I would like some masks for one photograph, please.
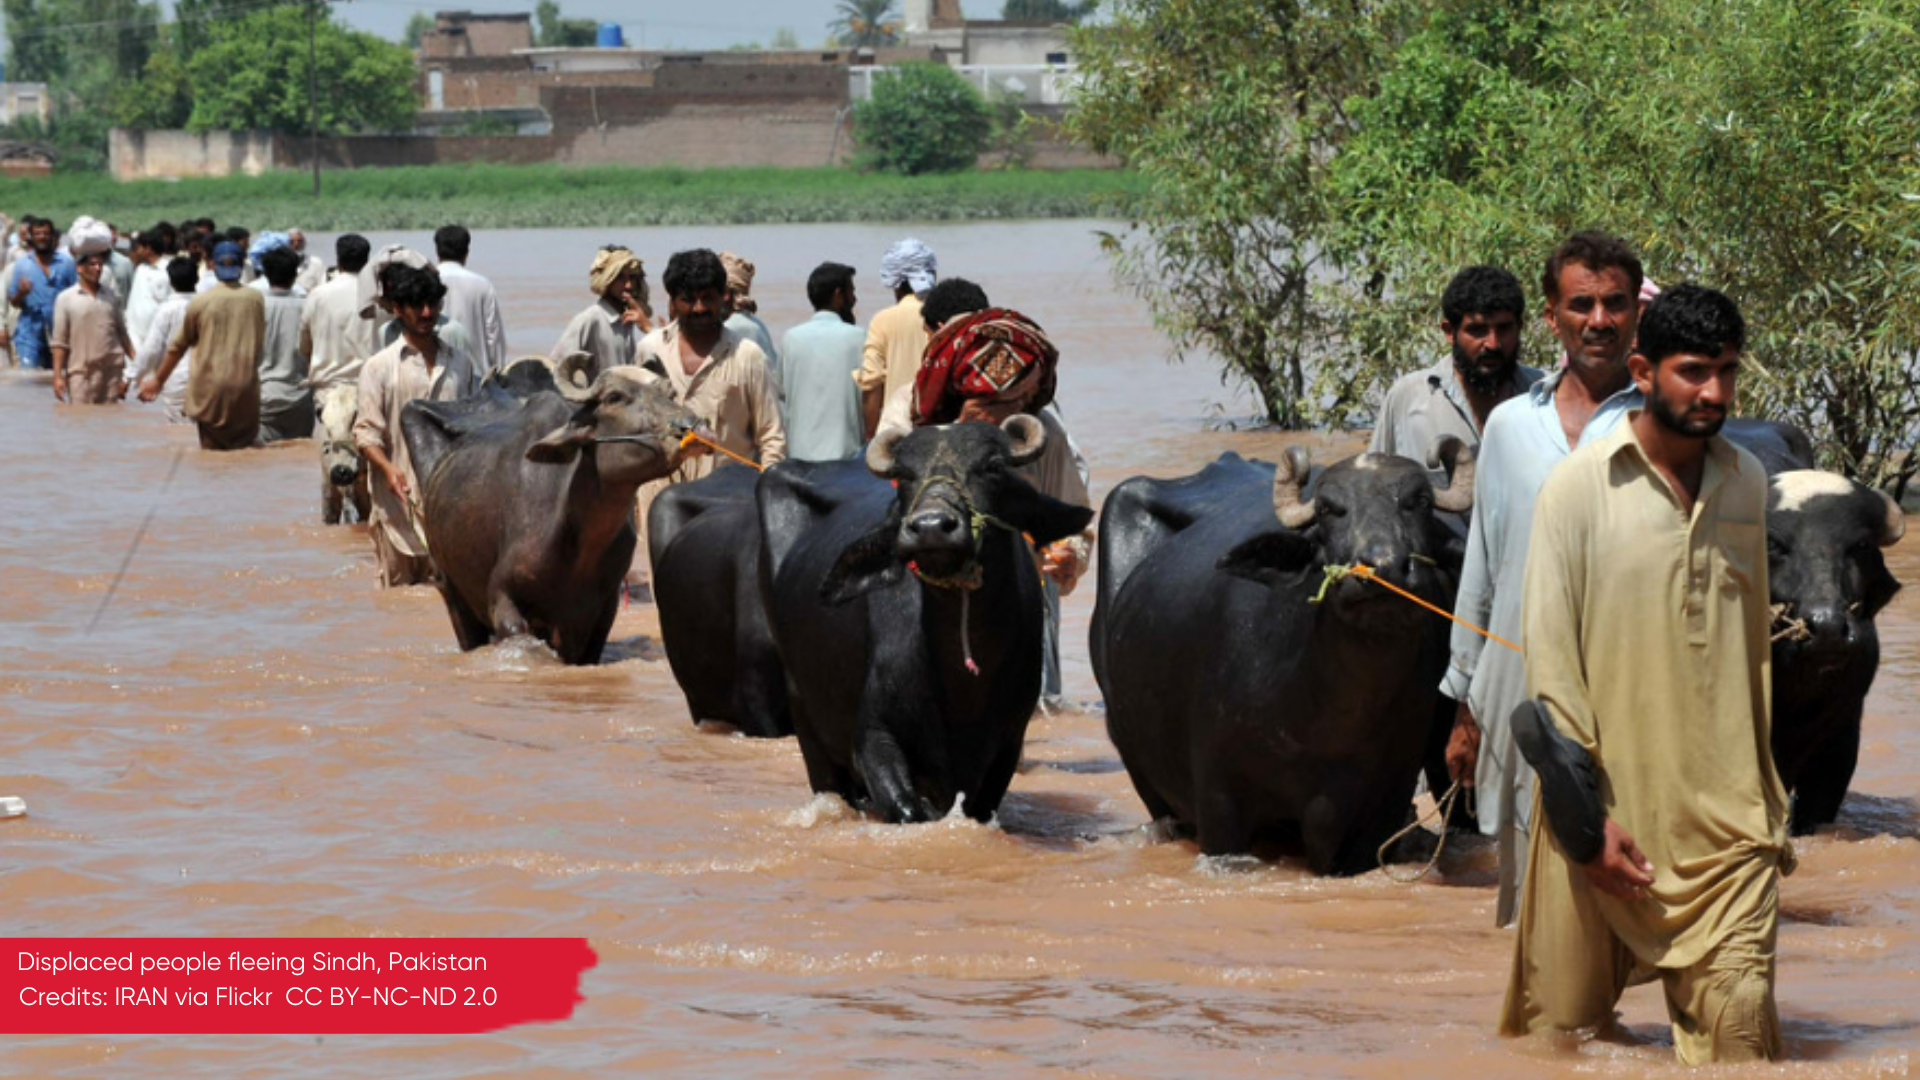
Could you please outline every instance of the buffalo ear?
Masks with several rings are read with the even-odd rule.
[[[1310,539],[1293,530],[1271,530],[1256,535],[1238,545],[1218,560],[1215,567],[1222,572],[1266,585],[1272,585],[1284,574],[1296,572],[1309,566],[1315,558],[1316,547]]]
[[[899,524],[891,519],[857,539],[844,550],[821,584],[820,593],[823,602],[837,606],[873,590],[898,583],[904,576],[904,568],[896,555],[895,542]]]
[[[1036,492],[1032,501],[1020,506],[1018,525],[1036,547],[1043,547],[1056,541],[1081,534],[1095,516],[1091,508],[1079,506]]]
[[[1886,567],[1884,559],[1878,550],[1871,552],[1866,565],[1862,567],[1864,582],[1863,613],[1869,618],[1875,617],[1894,597],[1901,589],[1901,584]]]
[[[572,462],[583,449],[593,444],[595,428],[591,425],[570,421],[529,446],[525,454],[527,461],[544,464],[566,464]]]

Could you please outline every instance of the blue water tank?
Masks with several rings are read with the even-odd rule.
[[[622,27],[615,23],[601,23],[598,28],[596,46],[603,48],[620,48],[624,47]]]

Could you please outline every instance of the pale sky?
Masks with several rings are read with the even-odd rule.
[[[628,46],[654,48],[719,49],[735,44],[769,43],[777,28],[792,28],[803,47],[823,44],[839,6],[834,0],[559,0],[563,16],[622,24]],[[533,12],[535,0],[329,0],[337,18],[354,27],[397,41],[410,17],[417,12],[432,14],[440,10],[465,10],[481,13]],[[973,18],[997,18],[1001,7],[999,0],[967,0],[964,13]],[[172,0],[165,0],[164,7],[171,13]]]

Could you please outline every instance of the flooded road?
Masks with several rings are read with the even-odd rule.
[[[45,382],[0,375],[0,447],[10,467],[0,491],[0,686],[5,694],[0,793],[25,797],[31,816],[0,823],[0,926],[15,936],[586,936],[599,955],[572,1020],[478,1036],[256,1036],[4,1037],[0,1076],[526,1077],[652,1075],[748,1077],[1491,1077],[1676,1075],[1657,988],[1630,990],[1622,1007],[1637,1045],[1500,1041],[1492,1032],[1513,944],[1492,922],[1491,851],[1450,851],[1438,877],[1407,887],[1378,874],[1320,881],[1292,863],[1203,862],[1190,844],[1155,842],[1104,730],[1085,645],[1093,582],[1066,601],[1067,696],[1084,707],[1036,721],[998,825],[879,826],[808,792],[797,746],[697,731],[660,652],[651,607],[623,610],[605,665],[575,670],[520,642],[462,655],[431,589],[378,592],[364,531],[319,525],[317,450],[306,443],[227,455],[198,452],[190,428],[165,426],[156,407],[55,408]],[[1778,996],[1791,1064],[1723,1074],[1810,1077],[1909,1076],[1920,1048],[1920,703],[1920,545],[1909,539],[1889,561],[1909,587],[1880,618],[1884,663],[1868,708],[1859,773],[1838,828],[1800,844],[1801,868],[1783,887]],[[1096,475],[1096,498],[1128,474],[1187,472],[1225,448],[1272,456],[1275,436],[1210,430],[1207,419],[1253,411],[1205,365],[1170,366],[1141,306],[1111,287],[1089,222],[920,228],[948,276],[968,276],[1044,325],[1063,349],[1059,399]],[[477,235],[471,265],[497,282],[515,350],[544,351],[581,306],[592,250],[610,239],[635,246],[655,283],[670,251],[702,243],[755,259],[763,317],[776,332],[805,318],[804,277],[823,258],[859,266],[862,322],[884,299],[873,271],[895,227],[760,227]]]

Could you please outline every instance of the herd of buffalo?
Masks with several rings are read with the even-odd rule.
[[[1302,852],[1318,874],[1371,870],[1377,847],[1405,822],[1422,767],[1437,778],[1451,707],[1436,690],[1447,661],[1448,624],[1372,582],[1326,570],[1365,563],[1382,580],[1451,610],[1473,490],[1472,451],[1446,439],[1428,463],[1368,453],[1322,467],[1297,447],[1274,465],[1227,454],[1191,477],[1124,481],[1103,505],[1091,653],[1112,740],[1147,811],[1218,855],[1276,842]],[[1006,422],[882,431],[861,460],[724,468],[655,499],[646,523],[653,585],[667,656],[696,721],[722,721],[751,736],[797,736],[811,786],[897,823],[993,815],[1015,772],[1040,691],[1045,597],[1032,550],[1085,528],[1092,512],[1041,495],[1017,472],[1043,450],[1042,425],[1017,415]],[[596,663],[609,634],[638,539],[632,512],[639,486],[673,471],[699,421],[634,369],[608,369],[584,387],[569,366],[525,359],[493,375],[474,400],[409,404],[402,427],[422,486],[424,524],[455,633],[463,650],[515,633],[543,639],[568,663]],[[1767,524],[1775,623],[1773,747],[1800,833],[1834,820],[1856,764],[1863,704],[1880,660],[1874,618],[1899,588],[1880,553],[1902,536],[1904,517],[1889,497],[1814,466],[1809,440],[1786,425],[1735,420],[1725,433],[1760,457],[1772,481]]]

